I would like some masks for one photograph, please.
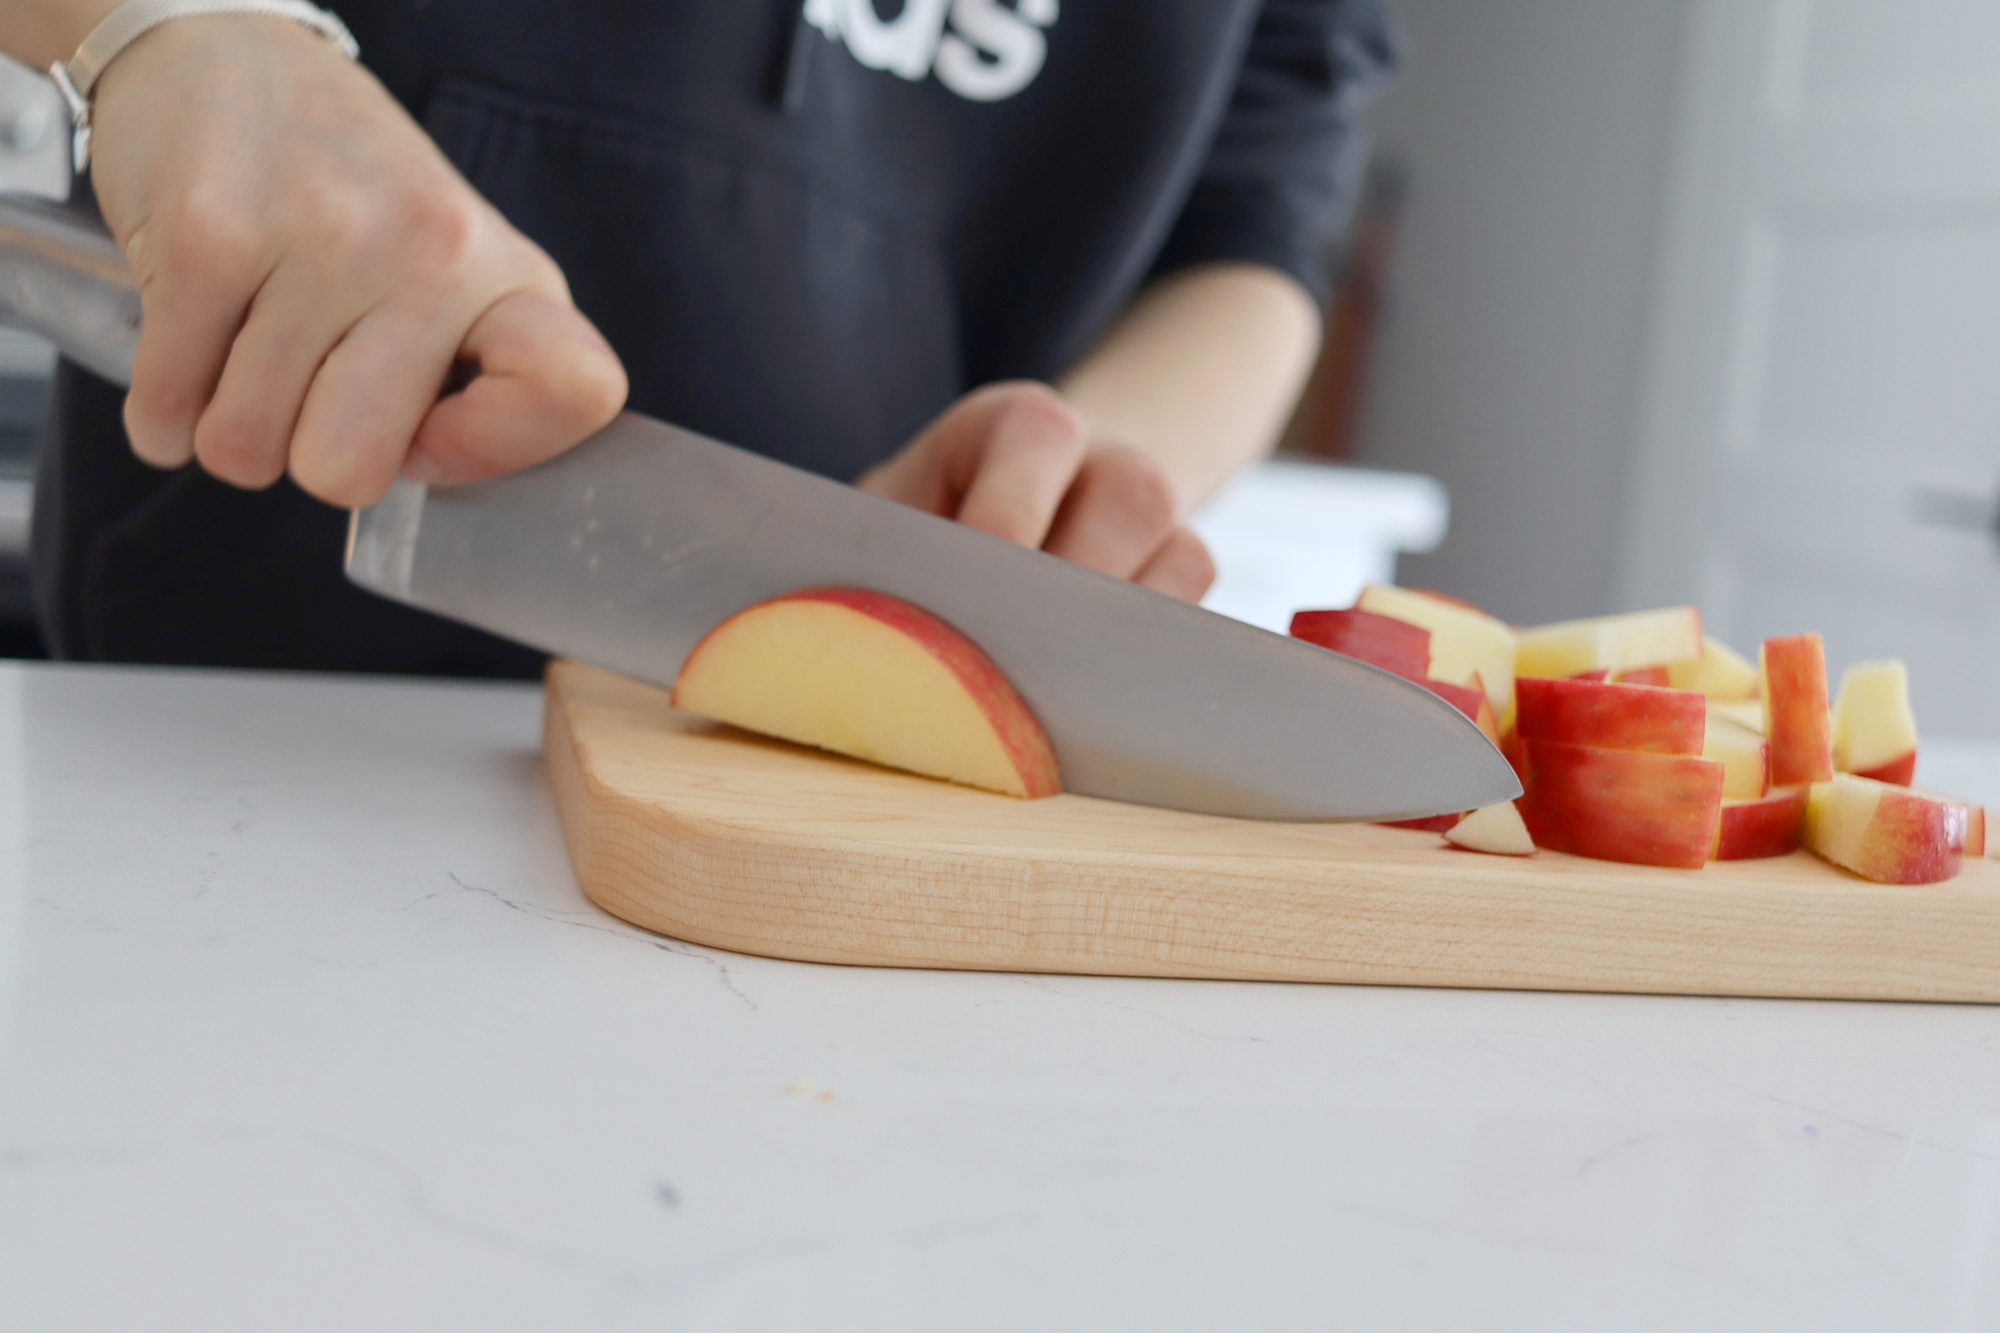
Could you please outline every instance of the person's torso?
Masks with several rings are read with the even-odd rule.
[[[1140,283],[1180,206],[1230,96],[1257,0],[908,0],[888,19],[884,0],[813,0],[804,13],[816,25],[796,34],[797,0],[703,1],[354,0],[340,5],[370,64],[472,182],[565,268],[580,306],[604,330],[632,372],[633,407],[827,474],[848,478],[887,454],[966,387],[1001,377],[1053,377],[1078,356]],[[794,110],[780,105],[794,39],[808,46]]]

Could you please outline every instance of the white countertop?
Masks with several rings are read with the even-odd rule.
[[[538,762],[537,693],[530,688],[9,665],[0,674],[0,1321],[12,1333],[64,1330],[912,1330],[1974,1330],[2000,1326],[2000,1010],[1966,1007],[1432,991],[842,969],[735,956],[646,936],[594,910],[572,880]],[[1934,747],[1924,776],[2000,803],[2000,746]]]

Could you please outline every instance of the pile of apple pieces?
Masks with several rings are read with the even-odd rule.
[[[1511,806],[1411,822],[1467,849],[1522,854],[1541,847],[1600,859],[1678,867],[1789,854],[1802,846],[1868,879],[1897,883],[1935,882],[1956,875],[1964,856],[1984,854],[1986,812],[1976,805],[1911,789],[1918,742],[1902,662],[1860,663],[1845,673],[1837,700],[1829,707],[1823,646],[1817,634],[1768,640],[1756,666],[1704,633],[1691,606],[1516,629],[1470,605],[1426,592],[1371,585],[1351,610],[1300,612],[1293,624],[1294,635],[1403,675],[1454,702],[1497,742],[1522,777],[1525,795]]]

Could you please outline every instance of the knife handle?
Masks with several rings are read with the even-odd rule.
[[[128,386],[142,323],[141,292],[118,247],[99,220],[82,210],[25,194],[0,191],[0,322],[23,328],[54,343],[64,355],[109,381]]]

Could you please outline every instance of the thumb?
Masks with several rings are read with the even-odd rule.
[[[460,354],[477,365],[478,373],[463,390],[440,399],[421,424],[404,469],[413,480],[451,484],[475,481],[522,469],[560,454],[611,422],[622,408],[628,393],[628,379],[615,353],[592,324],[567,301],[538,290],[524,289],[503,297],[473,323]]]

